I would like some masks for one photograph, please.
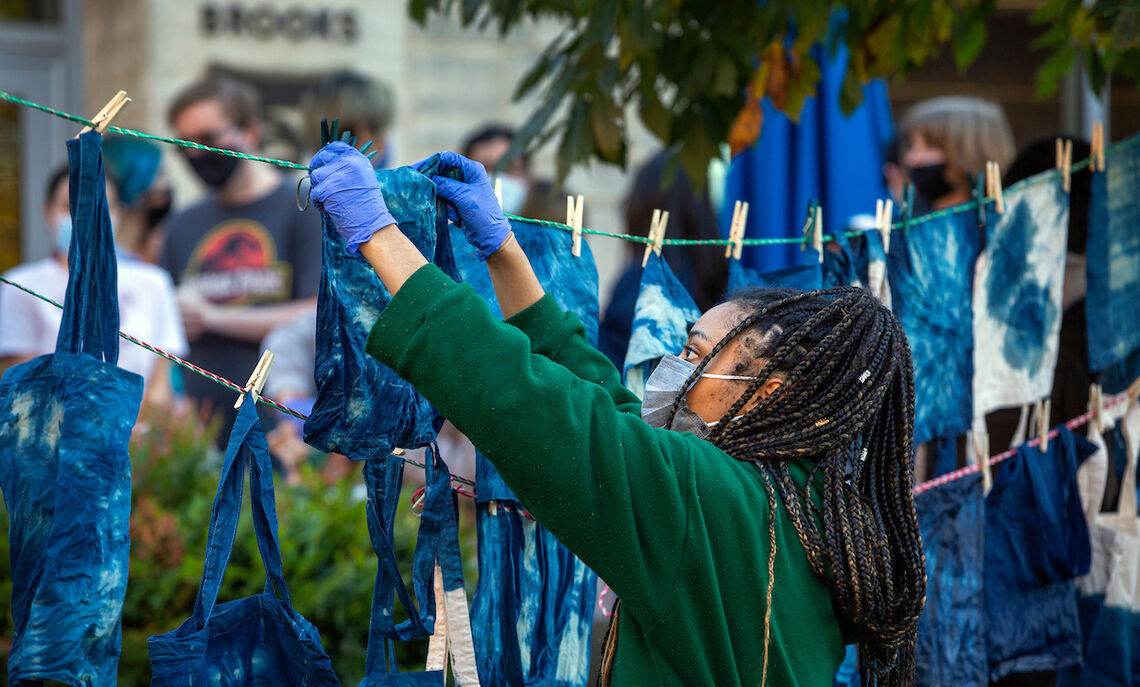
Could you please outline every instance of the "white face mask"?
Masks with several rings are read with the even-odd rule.
[[[664,356],[646,381],[642,406],[641,416],[650,426],[682,432],[691,432],[701,438],[705,438],[720,421],[708,423],[696,413],[687,407],[685,397],[689,389],[684,387],[686,382],[696,369],[697,365],[674,355]],[[754,381],[756,376],[722,375],[702,372],[701,377],[726,380]],[[673,403],[681,395],[681,401],[676,414],[672,413]],[[732,420],[738,419],[743,416],[735,416]]]
[[[526,201],[529,191],[529,186],[525,180],[510,174],[504,174],[500,176],[501,205],[504,213],[517,215],[522,209]]]
[[[56,255],[64,257],[68,256],[73,230],[73,225],[70,215],[65,214],[58,217],[55,223],[55,232],[54,236],[53,249]]]

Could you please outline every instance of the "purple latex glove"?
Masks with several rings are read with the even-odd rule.
[[[499,249],[507,238],[511,230],[510,224],[504,215],[482,164],[452,152],[440,152],[439,157],[439,172],[455,169],[460,172],[462,179],[458,180],[438,175],[431,177],[436,184],[438,195],[449,201],[460,221],[456,224],[462,229],[468,242],[476,248],[480,259],[484,260]],[[423,166],[422,162],[415,167]]]
[[[349,253],[358,253],[360,245],[366,242],[379,230],[396,222],[387,207],[370,161],[356,149],[344,142],[334,141],[320,150],[310,161],[311,198],[323,211],[330,215]]]

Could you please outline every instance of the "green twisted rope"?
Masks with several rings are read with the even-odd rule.
[[[186,148],[206,151],[240,159],[262,162],[288,169],[308,171],[312,168],[294,162],[247,154],[236,151],[216,148],[185,140],[161,136],[109,125],[107,131],[143,139],[163,142]],[[890,226],[893,231],[977,209],[979,205],[979,200],[972,200],[965,203],[910,219],[909,222],[895,222]],[[0,90],[0,99],[34,109],[87,126],[95,126],[89,120],[17,97]],[[734,243],[726,239],[663,239],[662,245],[695,246],[726,246]],[[808,238],[747,238],[742,241],[743,246],[754,246],[809,243]],[[582,228],[582,233],[644,244],[650,243],[647,237]],[[1055,169],[1031,177],[1011,186],[1009,192],[1037,185],[1061,174],[1061,170]],[[528,218],[507,214],[508,220],[551,227],[572,233],[573,228],[564,223]],[[1140,133],[1107,147],[1106,152],[1118,152],[1140,143]],[[1093,158],[1089,157],[1074,163],[1070,168],[1070,173],[1078,172],[1091,164]],[[844,236],[851,238],[863,235],[863,230],[846,231]],[[824,235],[821,239],[825,242],[835,239],[833,235]],[[981,205],[994,203],[994,199],[982,199]]]

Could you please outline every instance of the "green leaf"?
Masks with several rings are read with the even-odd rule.
[[[803,106],[808,97],[816,95],[816,87],[822,76],[818,63],[809,55],[805,55],[800,58],[800,67],[790,75],[787,101],[783,110],[786,115],[794,121],[798,122]]]
[[[1073,50],[1071,48],[1060,50],[1044,63],[1037,73],[1036,82],[1036,93],[1039,98],[1049,97],[1056,93],[1061,79],[1070,69],[1074,55]]]
[[[987,32],[984,21],[980,19],[975,19],[962,31],[955,34],[952,46],[954,58],[959,71],[964,72],[980,53],[986,42]]]
[[[655,135],[662,144],[666,145],[671,141],[672,119],[672,114],[664,105],[659,98],[655,88],[651,85],[643,86],[639,94],[639,117],[651,133]]]
[[[589,104],[590,117],[594,140],[597,144],[597,154],[603,161],[619,163],[624,147],[620,111],[608,94],[596,91],[592,100]]]
[[[864,94],[863,85],[859,78],[858,73],[849,67],[844,78],[840,94],[840,103],[843,113],[848,116],[862,103]]]

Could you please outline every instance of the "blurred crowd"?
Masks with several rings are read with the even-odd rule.
[[[109,135],[103,143],[110,209],[119,255],[119,293],[121,328],[139,338],[240,384],[248,377],[266,347],[277,356],[264,393],[304,414],[311,409],[316,391],[313,378],[322,236],[318,211],[297,208],[297,177],[272,166],[194,149],[176,149],[208,192],[191,204],[177,202],[158,145],[144,140]],[[971,97],[950,96],[919,102],[900,118],[896,139],[885,148],[882,180],[900,205],[905,184],[914,185],[913,216],[967,202],[987,161],[998,161],[1007,185],[1053,167],[1053,137],[1032,142],[1018,153],[1007,119],[998,104]],[[211,78],[184,88],[166,107],[167,120],[175,137],[250,154],[260,151],[264,136],[256,91],[236,80]],[[396,96],[388,85],[350,72],[331,73],[300,97],[308,148],[316,152],[321,118],[334,117],[362,141],[373,140],[378,169],[397,164],[387,137],[394,120]],[[625,232],[645,236],[653,209],[669,210],[671,238],[719,239],[718,214],[707,188],[700,191],[664,151],[634,172],[625,203]],[[1073,177],[1061,351],[1053,397],[1054,422],[1083,412],[1089,378],[1084,333],[1084,245],[1087,234],[1088,172]],[[489,123],[456,140],[457,150],[501,178],[502,203],[506,213],[559,221],[565,217],[565,190],[534,172],[528,157],[506,157],[516,132],[508,125]],[[144,413],[188,412],[221,419],[220,443],[234,419],[234,392],[135,346],[123,345],[119,363],[145,379]],[[0,368],[54,351],[60,311],[15,289],[0,289]],[[44,188],[43,212],[51,235],[52,255],[11,269],[7,276],[62,302],[67,283],[67,256],[71,235],[67,166],[62,163]],[[629,243],[628,258],[611,293],[603,295],[600,347],[620,368],[628,342],[640,275],[640,244]],[[288,482],[297,482],[299,466],[311,461],[329,483],[353,474],[353,465],[343,457],[318,455],[303,442],[301,421],[266,410],[271,449]],[[722,248],[707,246],[666,247],[666,259],[703,312],[724,298],[728,274]],[[474,449],[449,425],[439,439],[453,472],[474,476]],[[990,417],[992,442],[998,446],[1003,430],[1012,436],[1018,417]],[[1076,141],[1073,159],[1086,157],[1088,144]]]

